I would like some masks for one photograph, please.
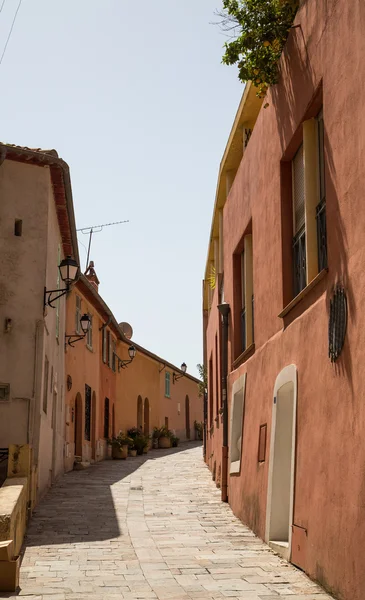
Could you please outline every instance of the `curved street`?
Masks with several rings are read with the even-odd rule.
[[[21,596],[31,600],[45,600],[174,599],[178,600],[232,598],[247,600],[329,600],[329,596],[302,573],[279,558],[231,513],[229,506],[220,502],[220,495],[202,459],[202,446],[192,442],[176,449],[151,451],[148,455],[124,461],[104,461],[84,470],[65,475],[51,490],[35,511],[27,533],[21,572]],[[0,597],[15,598],[10,593]]]

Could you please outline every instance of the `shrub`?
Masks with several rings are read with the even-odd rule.
[[[172,435],[171,438],[171,443],[172,447],[177,447],[179,443],[180,440],[179,439],[176,435]]]

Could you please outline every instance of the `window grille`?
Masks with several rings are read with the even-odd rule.
[[[85,440],[86,440],[90,441],[91,437],[91,388],[86,383],[85,386]]]
[[[104,437],[106,440],[109,436],[109,399],[107,398],[105,398],[104,407]]]

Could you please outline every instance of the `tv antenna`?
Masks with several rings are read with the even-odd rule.
[[[93,233],[97,233],[102,231],[104,227],[106,227],[125,223],[129,223],[129,220],[125,220],[123,221],[113,222],[105,224],[90,226],[92,227],[86,227],[78,229],[75,231],[83,233],[85,235],[89,235],[89,242],[87,256],[86,266],[86,270],[87,270],[89,263],[90,252],[92,237]]]

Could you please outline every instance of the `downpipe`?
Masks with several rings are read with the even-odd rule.
[[[223,434],[222,457],[221,490],[221,498],[223,502],[228,502],[228,409],[227,388],[228,366],[228,332],[230,307],[228,303],[223,303],[217,306],[222,319],[222,394],[223,416]]]

